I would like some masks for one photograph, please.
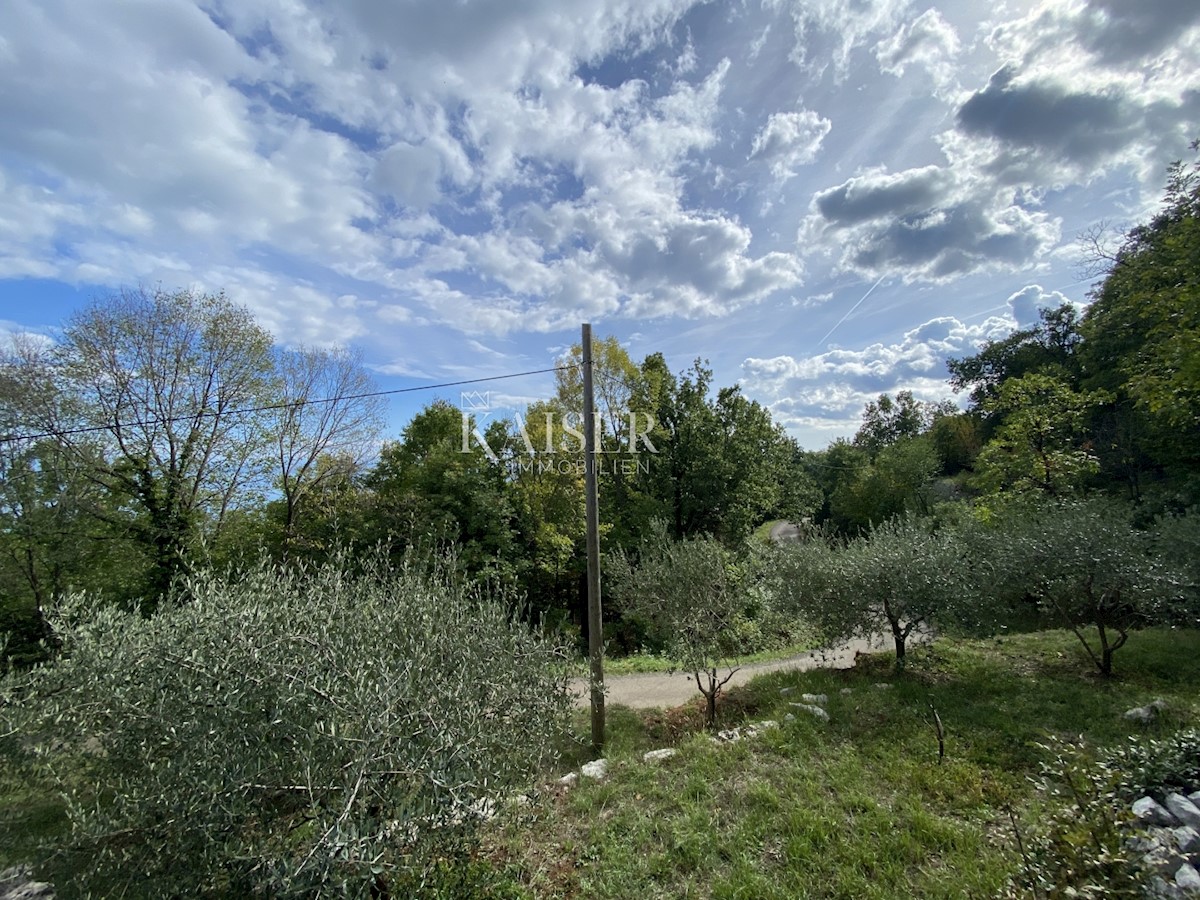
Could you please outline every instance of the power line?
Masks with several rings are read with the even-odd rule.
[[[193,414],[161,419],[137,420],[119,423],[119,427],[140,427],[169,424],[221,416],[231,416],[273,411],[305,406],[366,399],[502,380],[579,368],[580,364],[574,363],[568,365],[426,385],[314,399],[309,399],[222,411],[199,411]],[[111,431],[111,426],[88,426],[73,429],[55,430],[37,433],[0,436],[0,442],[34,441],[54,437],[64,437],[82,434]]]

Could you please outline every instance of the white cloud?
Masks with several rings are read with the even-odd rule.
[[[796,168],[815,161],[822,142],[832,127],[831,121],[810,110],[770,114],[766,123],[755,136],[750,155],[751,159],[760,159],[769,163],[772,173],[778,181],[785,181],[796,174]]]
[[[788,9],[792,17],[795,35],[795,42],[791,55],[794,62],[816,75],[820,75],[831,61],[836,79],[844,78],[849,68],[852,53],[870,45],[872,38],[896,32],[909,7],[909,0],[810,0],[788,4],[780,0],[763,0],[764,7],[774,10]]]
[[[954,81],[954,63],[961,47],[956,31],[937,9],[930,8],[912,21],[903,24],[889,37],[878,42],[873,49],[882,71],[900,77],[912,66],[925,68],[938,86],[946,86]]]
[[[768,405],[774,414],[789,427],[851,433],[858,425],[864,405],[882,393],[910,389],[919,400],[942,400],[952,397],[944,361],[975,353],[985,341],[1003,339],[1016,328],[1038,323],[1037,311],[1072,302],[1062,294],[1032,284],[1009,296],[1006,315],[989,317],[977,324],[968,324],[952,316],[937,316],[906,332],[898,343],[875,343],[857,350],[835,349],[808,357],[777,356],[770,358],[748,358],[743,361],[741,382],[746,391]]]
[[[906,279],[944,282],[972,272],[1026,267],[1048,252],[1059,239],[1059,223],[1047,213],[1020,205],[1014,190],[996,188],[970,170],[959,172],[940,166],[928,166],[894,173],[878,170],[867,171],[814,195],[811,215],[802,223],[799,242],[838,248],[840,268],[872,275],[900,275]]]

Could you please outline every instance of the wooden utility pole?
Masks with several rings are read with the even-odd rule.
[[[603,666],[603,646],[598,513],[597,465],[593,383],[593,368],[591,324],[582,324],[582,344],[586,535],[587,561],[588,620],[590,668],[591,731],[593,748],[598,752],[603,748],[605,735],[605,708]]]

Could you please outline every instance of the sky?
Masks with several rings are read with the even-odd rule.
[[[1089,299],[1079,237],[1099,225],[1124,229],[1157,207],[1168,167],[1200,133],[1200,4],[1189,0],[1053,0],[1049,2],[878,0],[344,0],[332,4],[304,0],[2,0],[0,43],[0,330],[53,334],[77,308],[127,286],[223,290],[287,345],[345,345],[358,350],[383,390],[547,368],[579,337],[581,322],[620,340],[636,361],[661,351],[675,372],[707,359],[717,385],[739,384],[810,450],[855,432],[865,403],[882,393],[908,389],[923,400],[950,397],[945,362],[1037,320],[1037,309]],[[492,405],[516,408],[554,393],[551,375],[495,382]],[[393,397],[390,433],[436,395],[458,402],[457,388]]]

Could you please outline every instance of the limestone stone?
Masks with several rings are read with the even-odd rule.
[[[1146,724],[1151,722],[1157,717],[1157,710],[1151,706],[1143,706],[1129,709],[1123,713],[1123,718],[1130,721]]]
[[[608,770],[608,760],[603,758],[584,764],[579,771],[582,776],[597,780],[601,780],[606,777]]]
[[[1175,881],[1177,885],[1185,891],[1196,892],[1200,892],[1200,874],[1195,867],[1188,863],[1184,863],[1175,874]]]
[[[790,706],[794,708],[805,712],[817,718],[825,721],[829,721],[829,714],[821,707],[813,704],[801,703],[791,703]]]
[[[828,702],[828,696],[824,694],[805,693],[801,695],[801,699],[806,703],[822,706],[826,705]]]
[[[15,866],[0,872],[0,900],[53,900],[54,894],[53,886],[47,883],[31,880],[29,868],[25,866]]]
[[[1136,800],[1132,806],[1132,811],[1135,817],[1144,824],[1170,826],[1177,824],[1169,811],[1151,797],[1146,796]]]
[[[648,751],[643,754],[643,761],[649,763],[662,761],[670,758],[676,755],[678,751],[674,748],[664,748]]]
[[[1165,799],[1165,805],[1169,812],[1183,824],[1196,828],[1200,828],[1200,809],[1186,796],[1176,793],[1171,793]]]
[[[1191,854],[1200,852],[1200,833],[1194,827],[1186,825],[1172,829],[1172,837],[1178,850],[1184,853]]]

